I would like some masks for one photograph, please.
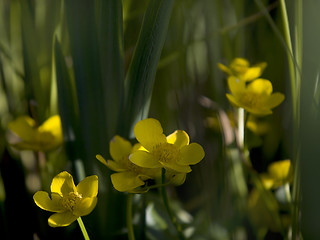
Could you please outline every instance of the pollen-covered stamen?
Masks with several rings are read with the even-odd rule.
[[[63,207],[68,210],[72,211],[75,205],[82,199],[82,195],[77,192],[70,192],[67,196],[63,196],[62,203]]]
[[[179,157],[179,150],[175,145],[168,143],[164,143],[154,147],[152,151],[153,156],[160,162],[166,163],[170,162],[171,163],[176,163]]]

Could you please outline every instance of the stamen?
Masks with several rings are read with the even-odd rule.
[[[82,199],[82,195],[77,192],[70,192],[68,195],[63,197],[62,202],[63,207],[68,210],[72,211],[75,205]]]
[[[166,163],[169,162],[175,162],[178,160],[179,154],[179,150],[175,145],[168,143],[162,143],[164,144],[157,145],[152,151],[152,153],[158,161]]]

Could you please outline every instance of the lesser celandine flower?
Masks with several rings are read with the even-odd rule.
[[[292,180],[293,172],[291,161],[287,159],[288,160],[277,161],[270,164],[268,168],[268,172],[260,175],[262,182],[267,189],[276,188],[277,188],[284,185]]]
[[[101,155],[96,155],[97,159],[105,165],[112,170],[118,172],[111,175],[111,180],[113,185],[116,190],[123,192],[125,191],[133,193],[140,192],[137,188],[144,185],[146,180],[151,179],[159,178],[161,175],[161,168],[146,168],[140,167],[129,161],[129,155],[133,152],[137,150],[142,145],[138,144],[132,145],[129,141],[121,137],[116,135],[110,142],[110,154],[113,160],[106,161]]]
[[[203,149],[199,144],[195,143],[189,144],[189,135],[184,131],[178,130],[166,137],[163,133],[162,127],[159,121],[155,119],[150,118],[139,121],[134,128],[134,133],[138,141],[140,142],[144,149],[140,149],[132,153],[129,158],[131,162],[139,166],[149,168],[165,168],[168,172],[172,171],[177,173],[181,173],[185,174],[192,171],[189,165],[193,165],[199,162],[203,159],[205,154]]]
[[[63,136],[61,122],[60,118],[57,114],[48,119],[41,125],[37,128],[34,120],[28,116],[22,116],[13,121],[8,124],[8,128],[19,137],[19,141],[11,143],[15,148],[22,150],[47,151],[53,150],[59,146],[63,143]]]
[[[263,71],[267,65],[265,62],[254,65],[250,67],[250,64],[246,59],[242,58],[236,58],[230,63],[229,67],[226,66],[220,63],[218,63],[218,67],[224,72],[230,76],[234,76],[240,80],[245,81],[251,81],[261,76],[261,75]]]
[[[271,109],[279,105],[283,101],[285,97],[282,93],[273,93],[273,89],[272,85],[270,81],[265,79],[257,79],[247,85],[244,81],[241,81],[235,77],[228,77],[228,84],[231,94],[225,94],[230,102],[237,107],[243,108],[247,111],[253,114],[262,116],[264,115],[273,114]]]
[[[34,194],[33,198],[36,204],[41,208],[47,211],[56,212],[48,218],[48,224],[52,227],[63,227],[69,225],[80,217],[87,215],[92,212],[95,207],[97,202],[98,186],[98,177],[95,175],[87,177],[80,182],[76,187],[72,176],[68,172],[64,171],[53,178],[51,186],[51,196],[49,197],[48,193],[44,191],[39,191]]]

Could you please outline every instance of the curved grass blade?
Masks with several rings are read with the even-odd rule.
[[[130,136],[132,132],[132,129],[136,122],[146,117],[148,113],[153,87],[156,71],[161,53],[165,40],[174,0],[151,0],[146,11],[140,33],[138,41],[125,81],[125,93],[119,117],[118,134],[125,136]]]

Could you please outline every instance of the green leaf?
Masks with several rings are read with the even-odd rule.
[[[125,81],[125,93],[120,114],[118,130],[119,134],[126,137],[132,134],[132,130],[135,123],[142,119],[147,117],[152,93],[155,76],[162,49],[165,41],[170,17],[172,10],[174,0],[151,0],[144,17],[138,41]]]

